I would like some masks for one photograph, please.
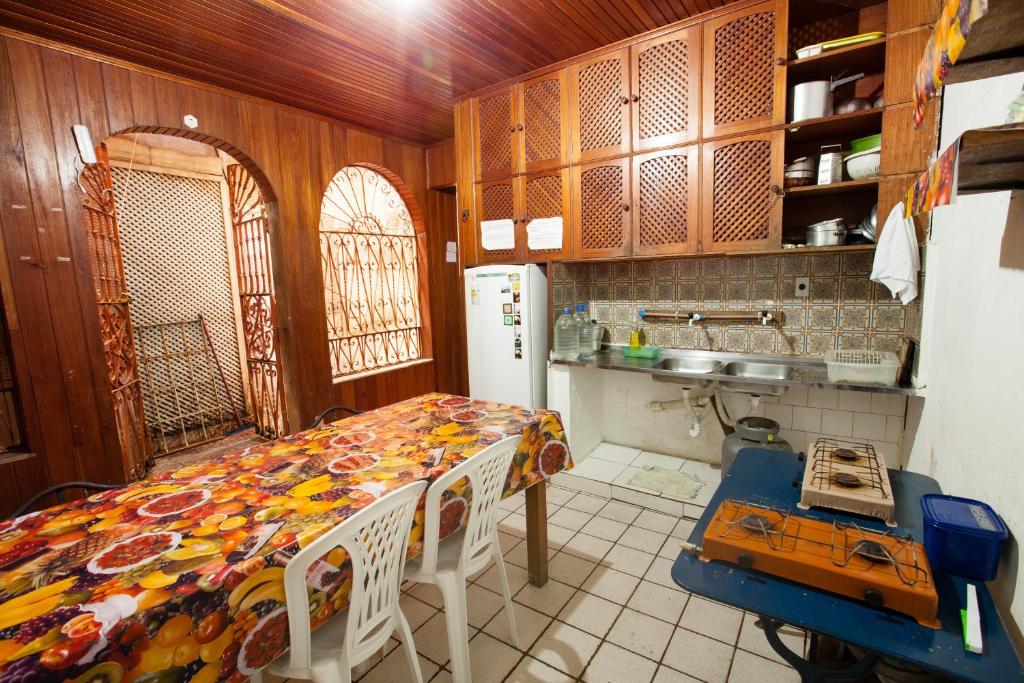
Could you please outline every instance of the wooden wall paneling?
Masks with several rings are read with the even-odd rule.
[[[364,162],[380,165],[384,164],[383,138],[359,130],[349,129],[347,135],[348,163],[353,164]]]
[[[569,161],[570,143],[569,68],[564,68],[554,72],[526,80],[517,89],[517,106],[520,113],[517,128],[521,124],[523,128],[516,141],[519,156],[522,160],[521,168],[526,174],[566,165]]]
[[[427,186],[430,189],[438,189],[454,187],[457,181],[456,174],[456,164],[455,139],[451,138],[426,148]]]
[[[787,1],[772,0],[710,19],[702,24],[703,36],[703,117],[702,136],[714,137],[782,124],[785,119],[785,98],[787,42]]]
[[[136,71],[128,71],[133,113],[136,122],[142,122],[142,125],[159,125],[159,107],[157,100],[154,80],[153,76]]]
[[[108,123],[108,130],[113,134],[135,125],[135,117],[132,109],[131,88],[127,70],[108,64],[103,64],[102,69],[104,90],[107,103]],[[95,144],[99,144],[102,140],[93,139]]]
[[[104,458],[102,454],[120,451],[116,419],[109,400],[110,388],[102,340],[89,332],[99,328],[99,318],[86,240],[76,239],[69,231],[83,229],[85,219],[81,198],[78,153],[71,131],[72,126],[81,121],[75,84],[75,71],[72,55],[44,49],[41,55],[47,91],[47,104],[62,202],[63,230],[47,232],[56,253],[54,274],[60,278],[62,295],[56,311],[69,333],[82,342],[68,346],[68,367],[86,367],[89,371],[74,373],[75,387],[68,392],[71,403],[95,402],[95,407],[84,416],[72,415],[81,422],[85,464],[91,480],[122,481],[123,473],[119,463]],[[99,452],[87,452],[92,444],[97,444]]]
[[[520,177],[513,177],[483,182],[476,184],[476,230],[480,246],[478,257],[478,263],[511,263],[521,259],[524,236],[520,219],[522,215],[520,183]],[[481,233],[481,223],[494,220],[513,220],[515,234],[515,247],[511,249],[489,250],[484,248]]]
[[[912,101],[917,66],[923,55],[931,34],[931,27],[923,27],[916,30],[889,36],[886,42],[886,53],[884,99],[885,107]]]
[[[887,29],[891,33],[921,26],[931,27],[938,19],[941,10],[942,0],[889,0],[887,4]]]
[[[909,103],[885,108],[883,112],[880,174],[885,175],[919,172],[927,169],[929,160],[936,149],[938,122],[936,112],[939,100],[934,99],[929,102],[926,112],[926,117],[920,128],[913,128],[913,105]]]
[[[574,63],[570,68],[570,131],[572,150],[570,161],[579,163],[629,153],[631,139],[629,106],[630,102],[629,49],[620,47]]]
[[[35,217],[37,201],[30,190],[24,140],[20,126],[12,67],[12,51],[29,47],[6,39],[0,45],[0,129],[5,142],[0,148],[0,180],[2,184],[4,200],[0,205],[8,267],[12,285],[13,303],[18,309],[19,326],[13,332],[12,346],[25,354],[26,362],[20,377],[31,377],[31,394],[21,396],[23,412],[41,416],[46,423],[46,433],[39,433],[34,441],[30,436],[29,447],[44,456],[39,464],[50,482],[77,478],[78,472],[60,364],[54,362],[58,349],[49,312],[49,295],[43,260],[44,251],[39,243]]]
[[[781,248],[782,203],[780,199],[783,175],[783,130],[776,130],[705,143],[701,149],[703,193],[700,248],[704,252],[723,252]]]
[[[518,121],[518,111],[516,100],[517,85],[503,88],[472,98],[471,102],[474,136],[474,156],[477,181],[488,180],[511,175],[520,171],[517,126],[522,124]]]
[[[697,139],[699,135],[701,54],[700,25],[695,25],[634,44],[630,49],[631,96],[632,108],[632,147],[634,152],[653,148],[680,144]]]
[[[575,258],[604,258],[629,256],[631,252],[631,235],[630,158],[611,159],[572,167],[571,181],[573,245]]]
[[[430,218],[428,236],[430,291],[439,293],[430,297],[436,385],[439,391],[461,395],[468,394],[468,372],[466,350],[464,299],[462,295],[462,271],[457,262],[448,263],[445,258],[445,249],[447,241],[457,241],[456,197],[454,191],[429,190],[424,211]]]
[[[185,114],[177,83],[166,79],[156,78],[153,83],[157,101],[159,125],[175,130],[187,130],[182,118]]]
[[[521,195],[520,202],[523,252],[526,262],[538,263],[572,257],[572,214],[571,207],[570,168],[563,168],[523,176],[519,188]],[[535,218],[561,217],[563,222],[562,235],[562,247],[558,249],[544,249],[534,250],[529,248],[528,237],[529,225]]]
[[[73,57],[74,72],[79,111],[81,121],[89,130],[94,143],[97,144],[108,137],[110,132],[106,103],[106,95],[104,87],[102,64],[95,61],[78,57]]]
[[[474,136],[472,126],[471,101],[465,100],[454,104],[454,114],[456,130],[455,143],[456,167],[456,204],[459,232],[459,245],[460,265],[464,268],[478,264],[477,222],[475,214],[476,210],[476,192],[474,184],[475,170]]]
[[[699,241],[700,177],[699,148],[695,143],[683,147],[679,147],[637,155],[632,158],[632,253],[636,255],[672,255],[696,253]]]

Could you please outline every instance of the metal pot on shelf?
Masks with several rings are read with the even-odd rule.
[[[844,218],[833,218],[807,226],[806,231],[806,243],[808,247],[831,246],[844,245],[847,232]]]

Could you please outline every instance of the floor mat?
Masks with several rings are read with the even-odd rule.
[[[698,492],[704,485],[703,481],[691,475],[672,470],[649,466],[642,469],[633,475],[628,483],[633,486],[657,491],[670,497],[682,500],[693,500]]]

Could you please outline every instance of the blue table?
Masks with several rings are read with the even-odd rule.
[[[941,630],[930,629],[899,613],[873,609],[864,603],[719,561],[705,562],[686,550],[675,561],[671,575],[679,586],[693,593],[758,614],[769,641],[777,652],[798,669],[804,681],[853,680],[871,671],[880,656],[891,657],[946,676],[970,681],[1000,683],[1024,680],[1024,668],[1008,636],[985,585],[977,583],[984,647],[981,656],[963,650],[960,612],[965,596],[965,580],[936,574]],[[866,529],[891,530],[882,523],[862,517],[815,509],[807,511],[797,509],[804,462],[797,455],[762,449],[746,449],[740,452],[691,534],[688,542],[699,545],[719,503],[727,499],[752,500],[823,520],[854,521]],[[824,669],[787,650],[776,634],[779,621],[856,646],[869,653],[853,670]],[[903,471],[889,470],[900,528],[922,543],[923,523],[919,499],[922,494],[941,492],[936,481],[928,476]]]

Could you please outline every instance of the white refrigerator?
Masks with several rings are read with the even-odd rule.
[[[470,398],[511,404],[533,409],[545,407],[548,342],[547,282],[544,272],[536,265],[491,265],[466,269],[464,275]]]

